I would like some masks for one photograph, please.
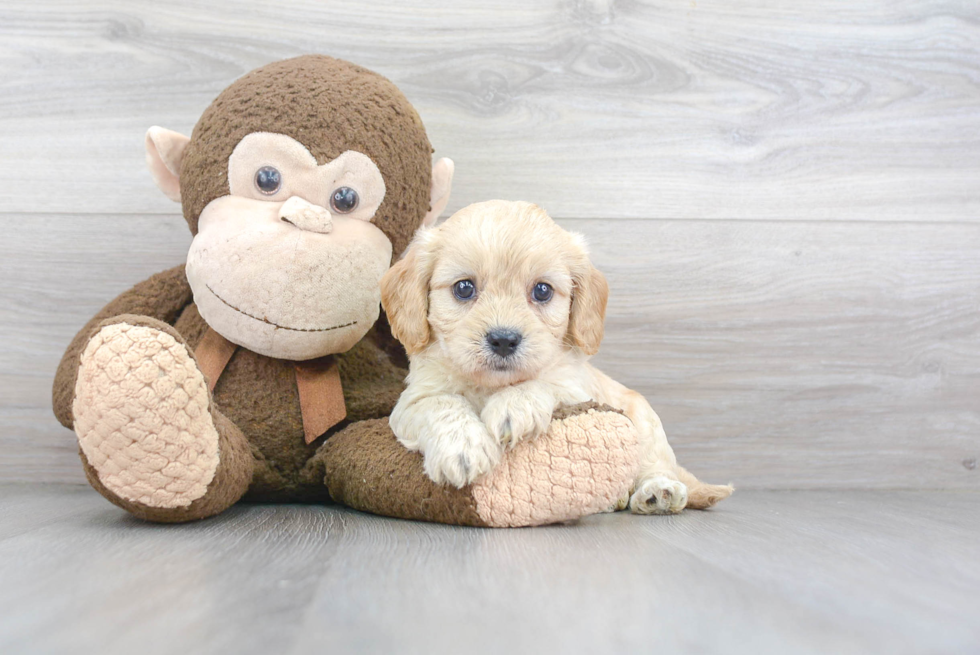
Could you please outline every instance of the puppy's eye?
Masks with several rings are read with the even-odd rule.
[[[264,166],[259,168],[255,175],[255,185],[260,192],[265,195],[273,195],[282,187],[282,177],[279,170],[271,166]]]
[[[474,298],[476,293],[476,288],[473,282],[468,279],[464,279],[455,283],[452,288],[455,298],[462,301],[470,300]]]
[[[337,189],[332,193],[330,201],[331,208],[335,213],[342,214],[346,214],[355,210],[359,202],[359,198],[358,194],[354,189],[344,186]]]
[[[545,303],[551,300],[553,296],[553,288],[549,284],[542,282],[538,282],[535,286],[532,292],[532,296],[534,300],[540,303]]]

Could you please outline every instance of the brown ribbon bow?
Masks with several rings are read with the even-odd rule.
[[[294,363],[306,443],[311,443],[347,417],[347,412],[338,365],[334,357],[329,355],[321,358]],[[195,356],[212,392],[218,380],[230,361],[238,346],[224,338],[210,327],[195,350]]]

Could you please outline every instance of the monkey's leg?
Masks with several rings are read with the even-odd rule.
[[[60,362],[53,385],[52,397],[54,414],[61,424],[69,428],[73,427],[72,407],[80,355],[99,325],[104,321],[123,314],[146,316],[172,325],[182,310],[192,302],[192,293],[184,271],[185,267],[181,265],[154,275],[121,294],[104,307],[76,334]]]
[[[638,465],[636,432],[631,422],[622,413],[590,402],[572,407],[557,410],[547,433],[536,439],[523,441],[505,453],[503,460],[491,473],[464,489],[433,483],[424,473],[421,453],[408,451],[395,439],[386,419],[358,422],[328,439],[313,458],[334,500],[364,511],[395,517],[452,524],[492,527],[518,527],[563,522],[607,510],[629,493]]]
[[[148,317],[122,315],[100,324],[82,351],[74,391],[73,416],[84,468],[91,485],[110,501],[141,518],[159,522],[179,522],[208,517],[221,512],[243,496],[251,480],[254,462],[248,442],[238,428],[213,407],[205,378],[181,336],[168,325]]]

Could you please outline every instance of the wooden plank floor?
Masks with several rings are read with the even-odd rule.
[[[357,62],[392,78],[420,110],[439,155],[456,158],[458,175],[452,207],[499,196],[536,200],[561,217],[840,219],[940,221],[980,219],[976,182],[980,173],[980,24],[977,3],[960,0],[881,1],[783,0],[649,0],[634,2],[607,0],[487,0],[437,1],[293,0],[272,5],[256,0],[171,1],[135,0],[46,0],[5,5],[0,37],[5,46],[0,57],[0,128],[5,131],[0,157],[5,182],[0,189],[0,205],[13,212],[167,212],[168,205],[142,169],[142,134],[152,123],[187,132],[219,90],[250,69],[279,58],[320,51]]]
[[[383,519],[337,507],[241,505],[212,520],[178,527],[140,523],[82,486],[0,485],[0,653],[306,653],[310,652],[541,653],[655,652],[660,653],[977,653],[980,641],[980,495],[974,492],[774,491],[740,492],[716,510],[669,517],[595,516],[574,524],[527,530],[467,529]]]

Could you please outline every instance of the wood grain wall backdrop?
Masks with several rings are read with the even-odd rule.
[[[106,301],[136,281],[182,260],[189,240],[176,208],[157,192],[143,166],[142,136],[152,123],[188,132],[211,99],[234,78],[269,61],[311,51],[355,60],[392,78],[418,107],[438,153],[458,162],[452,209],[493,196],[538,201],[567,227],[586,233],[613,286],[607,338],[598,360],[607,370],[652,398],[682,459],[703,476],[751,487],[980,487],[980,183],[980,5],[971,2],[795,1],[522,2],[220,2],[66,2],[4,3],[0,32],[0,268],[3,298],[0,315],[0,479],[81,480],[72,437],[50,417],[49,385],[60,354],[75,330]]]

